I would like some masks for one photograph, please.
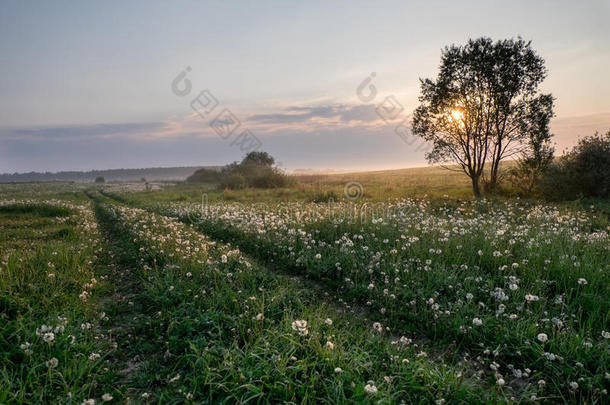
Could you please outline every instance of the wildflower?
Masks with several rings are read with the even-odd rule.
[[[479,318],[474,318],[472,321],[473,325],[477,326],[481,326],[483,323],[481,319]]]
[[[102,395],[102,399],[104,402],[108,402],[112,400],[113,398],[112,394],[106,393]]]
[[[412,341],[412,340],[404,336],[401,336],[400,341],[401,344],[406,345],[410,344]]]
[[[605,339],[610,339],[610,332],[606,331],[602,331],[601,334],[601,336]]]
[[[180,376],[182,375],[178,374],[177,375],[170,379],[169,382],[169,383],[173,383],[177,381],[182,377]]]
[[[579,386],[577,382],[574,381],[569,383],[569,386],[571,390],[575,390],[579,388]]]
[[[26,355],[31,355],[33,352],[34,351],[30,348],[32,343],[26,342],[20,345],[20,349],[23,350]]]
[[[579,278],[578,280],[578,284],[580,285],[584,285],[588,284],[587,280],[584,278]]]
[[[55,339],[55,334],[52,332],[46,332],[42,337],[44,341],[44,342],[48,343],[52,343]]]
[[[82,400],[84,401],[80,404],[83,405],[95,405],[95,399],[90,398],[91,399]]]
[[[297,320],[292,322],[292,328],[295,332],[296,330],[300,336],[307,336],[308,334],[307,325],[307,321],[305,320]]]
[[[332,342],[328,341],[327,340],[325,347],[330,350],[333,350],[334,348],[334,344]]]
[[[504,386],[505,384],[505,380],[502,378],[500,378],[496,380],[496,384],[500,387]]]
[[[378,332],[382,332],[383,330],[383,329],[382,325],[378,322],[374,322],[373,325],[373,329],[374,329]]]
[[[543,333],[539,333],[537,336],[537,338],[540,342],[544,343],[544,342],[548,341],[548,337],[547,334]]]
[[[375,396],[378,392],[378,390],[377,388],[372,381],[370,381],[365,385],[364,389],[367,394]]]
[[[526,294],[525,297],[526,301],[531,302],[539,301],[539,297],[535,295],[530,294]]]
[[[337,366],[334,370],[335,374],[341,374],[343,372],[342,368],[338,367]]]
[[[262,321],[264,319],[264,315],[261,313],[259,313],[259,315],[258,313],[254,319],[257,321]]]
[[[325,320],[325,324],[330,326],[330,324],[331,326],[333,322],[332,319],[328,318]]]
[[[89,356],[89,360],[92,361],[94,361],[100,358],[101,357],[100,354],[96,353],[91,353]]]
[[[57,358],[53,357],[45,363],[48,368],[53,368],[57,367],[59,362]]]
[[[321,256],[322,257],[320,253],[317,253],[315,256],[315,258],[319,260],[320,258],[321,260]]]
[[[226,255],[223,254],[221,258],[221,262],[223,263],[227,263],[228,259]]]

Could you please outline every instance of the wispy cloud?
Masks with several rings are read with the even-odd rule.
[[[133,134],[145,134],[157,132],[165,128],[168,123],[160,122],[147,122],[143,123],[121,123],[105,124],[83,125],[66,126],[56,127],[13,128],[5,129],[0,131],[2,138],[7,139],[11,139],[34,140],[38,139],[51,140],[67,140],[87,138],[100,138]]]
[[[279,123],[277,124],[311,121],[318,119],[337,119],[344,122],[356,121],[363,122],[372,122],[379,119],[374,110],[374,107],[369,105],[358,105],[336,104],[337,105],[317,106],[293,106],[282,109],[284,112],[269,114],[256,114],[248,117],[248,121],[272,123]]]

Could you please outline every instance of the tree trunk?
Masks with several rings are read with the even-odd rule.
[[[479,183],[480,176],[478,175],[475,175],[471,176],[473,192],[474,195],[477,199],[481,197],[481,193]]]

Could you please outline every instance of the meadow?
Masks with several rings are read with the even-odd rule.
[[[201,185],[163,184],[150,191],[137,184],[52,184],[0,185],[0,346],[0,403],[252,403],[607,403],[610,384],[610,208],[606,201],[590,200],[558,204],[504,197],[476,200],[469,198],[469,185],[458,175],[434,167],[389,172],[304,176],[288,189],[223,191]],[[345,195],[347,182],[358,184],[357,195]]]

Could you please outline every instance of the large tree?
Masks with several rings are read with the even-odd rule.
[[[414,112],[412,131],[432,144],[433,148],[426,156],[429,162],[443,165],[456,164],[472,181],[473,194],[478,197],[481,193],[481,182],[487,166],[489,174],[488,185],[492,189],[499,181],[500,162],[504,159],[518,157],[529,150],[532,144],[545,143],[551,138],[547,125],[553,115],[553,96],[539,93],[539,86],[546,76],[544,61],[531,47],[531,43],[520,38],[494,42],[488,38],[470,39],[465,46],[453,45],[442,50],[440,71],[436,79],[421,79],[420,105]]]

